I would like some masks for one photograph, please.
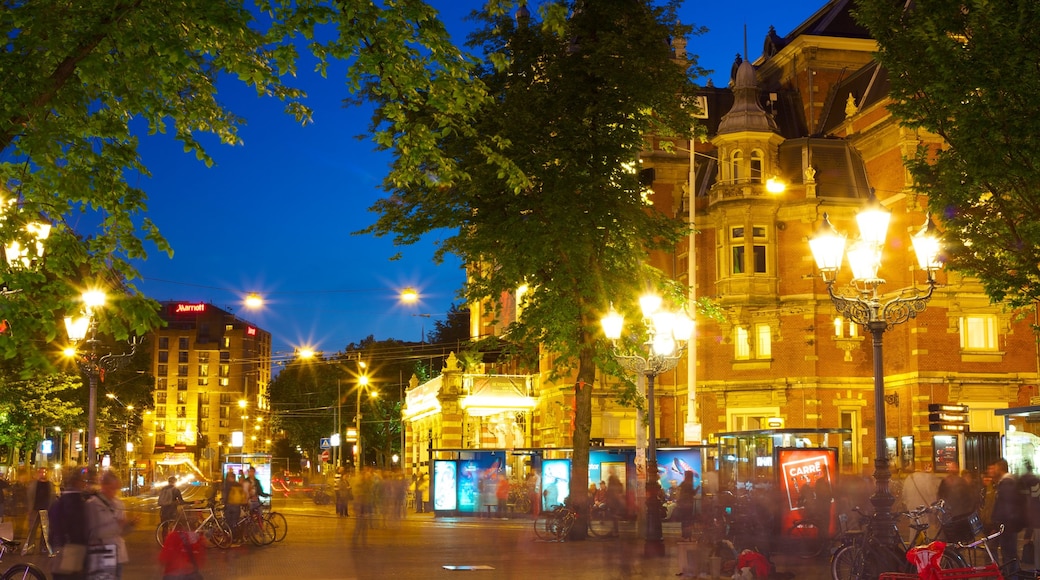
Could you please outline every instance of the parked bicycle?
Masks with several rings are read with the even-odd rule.
[[[926,534],[929,527],[928,519],[930,514],[942,515],[943,504],[941,500],[930,506],[926,506],[892,515],[909,518],[914,534],[908,543],[894,525],[886,538],[876,537],[872,531],[875,518],[855,508],[864,523],[864,530],[849,530],[839,537],[840,544],[831,557],[832,580],[873,580],[885,572],[911,572],[912,568],[906,557],[907,552],[913,547],[929,543],[934,539]],[[940,568],[947,569],[968,567],[966,562],[954,548],[948,547],[941,557]]]
[[[222,548],[230,548],[232,541],[232,531],[220,516],[215,512],[215,506],[212,502],[208,502],[201,508],[192,509],[179,506],[177,518],[160,522],[156,529],[156,542],[163,547],[166,538],[172,531],[192,531],[201,535],[207,545]]]
[[[274,523],[265,517],[261,510],[242,509],[241,518],[236,522],[226,522],[221,515],[221,520],[232,530],[232,539],[247,540],[255,546],[265,546],[274,542],[279,535]]]
[[[570,532],[577,519],[577,512],[563,505],[556,505],[550,510],[542,511],[534,521],[534,530],[538,539],[545,541],[563,541]]]
[[[0,575],[0,579],[5,580],[47,580],[47,575],[42,569],[30,563],[16,563],[8,568]],[[0,537],[0,561],[2,561],[8,550],[17,553],[20,544],[10,539]]]
[[[285,539],[287,532],[287,522],[285,516],[279,512],[273,510],[270,502],[261,504],[261,508],[263,513],[263,518],[274,526],[275,532],[274,542],[280,542]]]

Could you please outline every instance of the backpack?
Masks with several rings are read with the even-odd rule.
[[[171,506],[175,504],[175,495],[173,486],[166,486],[160,492],[157,503],[161,507]]]

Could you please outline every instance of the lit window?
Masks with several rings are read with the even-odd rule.
[[[962,350],[979,351],[997,351],[997,323],[996,316],[990,315],[961,316],[959,323],[960,337],[960,345]]]
[[[771,327],[767,324],[756,324],[756,339],[755,350],[756,358],[763,359],[771,358]]]
[[[850,338],[858,336],[858,325],[852,321],[847,321],[847,331],[846,328],[846,320],[842,317],[835,317],[833,324],[834,324],[835,336],[839,338],[848,337]]]
[[[737,360],[746,360],[750,359],[750,343],[747,328],[738,326],[734,328],[734,334],[733,338],[734,346],[734,358]]]
[[[734,359],[739,360],[764,359],[771,358],[772,331],[770,325],[765,323],[760,323],[753,326],[751,331],[746,327],[741,326],[735,327],[733,332],[734,352]]]

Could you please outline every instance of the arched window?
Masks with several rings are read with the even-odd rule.
[[[764,180],[762,179],[763,169],[763,156],[761,150],[754,150],[751,152],[750,163],[750,181],[753,183],[760,183]]]
[[[739,150],[734,150],[731,156],[731,180],[735,183],[740,181],[743,177],[743,156],[742,151],[738,149]]]

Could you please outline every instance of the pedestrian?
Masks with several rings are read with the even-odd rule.
[[[203,580],[200,571],[205,562],[206,552],[200,534],[191,531],[177,530],[167,535],[158,558],[163,565],[163,580]]]
[[[85,469],[70,468],[64,478],[65,488],[59,499],[52,504],[48,510],[49,532],[49,546],[58,553],[52,562],[52,580],[85,580],[86,576],[85,565],[86,553],[89,537],[88,517],[86,503],[87,495],[86,490],[89,477]]]
[[[807,509],[810,521],[817,527],[817,539],[822,549],[830,544],[830,538],[832,518],[833,490],[829,477],[824,475],[816,480],[814,484],[813,501]]]
[[[504,473],[499,473],[495,490],[495,495],[497,502],[497,514],[499,518],[507,518],[508,502],[510,490],[510,482]]]
[[[358,474],[353,487],[355,494],[355,525],[353,535],[353,546],[366,546],[368,529],[372,526],[372,512],[373,478],[368,468],[363,468]]]
[[[89,527],[89,544],[112,545],[116,546],[117,564],[114,579],[121,579],[124,565],[129,559],[124,535],[131,531],[138,518],[128,518],[124,505],[119,497],[121,482],[118,476],[112,471],[106,471],[101,475],[99,492],[88,499],[86,503]]]
[[[270,498],[270,494],[263,489],[262,482],[257,478],[255,466],[248,469],[247,481],[248,483],[248,503],[251,511],[258,514],[261,510],[261,498]]]
[[[170,475],[167,485],[160,490],[157,502],[160,508],[160,522],[177,519],[178,509],[185,501],[181,492],[176,484],[176,477]]]
[[[336,497],[336,507],[337,515],[343,517],[349,517],[349,507],[352,500],[353,502],[353,493],[349,479],[345,473],[340,473],[337,478]]]
[[[683,480],[678,487],[678,495],[675,508],[681,525],[681,541],[686,542],[692,541],[692,535],[695,516],[695,505],[697,489],[694,486],[694,472],[686,469]]]
[[[612,535],[617,536],[619,532],[619,520],[623,515],[625,511],[625,493],[624,486],[619,478],[615,469],[611,466],[607,481],[607,490],[606,501],[612,522]]]
[[[994,526],[1004,525],[1004,532],[997,539],[998,547],[1000,551],[1000,561],[1003,566],[1017,560],[1017,554],[1018,534],[1025,526],[1025,497],[1019,493],[1017,479],[1008,472],[1008,462],[1002,458],[993,464],[993,476],[995,483],[995,495],[992,514],[992,522]]]
[[[48,477],[48,469],[40,467],[37,471],[37,477],[27,485],[28,531],[21,551],[22,555],[26,555],[36,547],[37,535],[37,529],[41,530],[39,535],[41,550],[44,544],[42,527],[39,515],[41,510],[48,510],[57,497],[55,493],[54,486]]]
[[[231,481],[228,487],[228,494],[225,500],[225,520],[232,531],[233,538],[239,539],[238,526],[242,518],[242,509],[248,502],[248,498],[242,481],[232,473],[228,473]]]
[[[536,518],[541,510],[541,501],[540,478],[534,469],[529,468],[525,483],[526,492],[531,506],[532,513]]]
[[[1026,504],[1026,527],[1025,542],[1023,546],[1022,561],[1030,565],[1035,569],[1040,569],[1040,550],[1035,550],[1035,541],[1040,539],[1040,479],[1033,472],[1032,462],[1026,461],[1025,465],[1026,473],[1019,478],[1019,491],[1024,496]]]

